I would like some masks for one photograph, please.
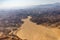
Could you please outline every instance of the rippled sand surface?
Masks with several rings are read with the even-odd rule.
[[[45,27],[42,25],[38,25],[34,23],[29,20],[30,18],[29,16],[27,19],[23,19],[24,23],[20,29],[20,30],[17,31],[17,34],[20,38],[30,40],[60,40],[60,29],[54,28],[49,28]]]

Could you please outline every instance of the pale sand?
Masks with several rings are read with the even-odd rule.
[[[17,35],[21,38],[23,39],[34,40],[60,40],[60,29],[54,28],[48,28],[41,25],[37,25],[29,20],[30,18],[30,17],[26,19],[23,19],[24,23],[20,29],[20,30],[17,31]]]

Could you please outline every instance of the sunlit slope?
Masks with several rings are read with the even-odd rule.
[[[30,18],[30,17],[26,19],[23,19],[24,23],[21,28],[20,31],[19,29],[17,34],[20,38],[24,39],[33,40],[60,40],[60,30],[56,28],[48,28],[41,25],[37,25],[29,20]]]

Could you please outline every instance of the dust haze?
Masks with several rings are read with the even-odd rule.
[[[39,5],[33,5],[25,8],[21,8],[9,9],[0,9],[0,40],[60,40],[60,3],[55,3],[51,4]]]

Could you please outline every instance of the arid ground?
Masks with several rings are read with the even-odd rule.
[[[17,31],[17,34],[20,38],[30,40],[60,40],[60,29],[54,28],[49,28],[45,27],[42,25],[38,25],[34,23],[29,20],[31,17],[26,18],[28,19],[23,19],[24,23],[20,29],[20,30]]]

